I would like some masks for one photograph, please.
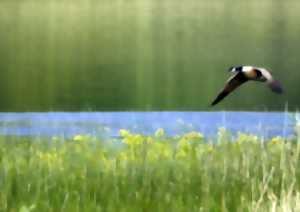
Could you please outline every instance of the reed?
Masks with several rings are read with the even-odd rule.
[[[32,137],[11,137],[5,136],[0,138],[0,211],[135,211],[285,211],[300,210],[300,204],[299,181],[300,177],[299,164],[300,137],[296,135],[293,139],[288,140],[280,137],[276,137],[268,140],[252,135],[239,133],[234,139],[225,129],[220,129],[216,140],[207,140],[200,132],[193,132],[173,137],[166,136],[163,129],[159,129],[154,135],[150,136],[135,134],[125,130],[120,130],[121,139],[117,139],[103,142],[96,137],[85,135],[78,135],[68,139],[57,137],[50,138]]]

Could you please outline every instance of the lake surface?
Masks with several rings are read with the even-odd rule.
[[[61,136],[68,137],[80,134],[88,134],[105,138],[118,137],[118,133],[120,129],[126,129],[134,132],[146,134],[152,134],[159,128],[164,128],[168,136],[179,135],[194,130],[202,132],[207,137],[211,137],[215,136],[217,131],[220,127],[224,127],[229,130],[234,134],[241,132],[254,133],[263,137],[281,136],[288,137],[293,135],[293,129],[295,122],[295,114],[280,112],[43,112],[39,113],[0,113],[0,135],[36,136]]]

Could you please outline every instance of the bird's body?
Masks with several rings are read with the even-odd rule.
[[[229,71],[236,74],[229,78],[224,88],[212,103],[212,105],[214,105],[221,101],[224,98],[231,92],[242,84],[248,81],[253,81],[266,82],[273,92],[278,93],[282,93],[282,89],[280,84],[278,81],[274,80],[272,76],[268,70],[264,68],[257,67],[251,66],[239,66],[235,67],[230,67]]]

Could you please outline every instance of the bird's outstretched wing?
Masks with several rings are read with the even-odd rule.
[[[240,72],[233,76],[234,77],[229,78],[224,88],[218,95],[214,101],[213,101],[211,105],[215,105],[228,95],[231,92],[242,84],[249,80],[244,76],[244,74]]]
[[[268,86],[270,87],[272,91],[276,93],[281,94],[283,91],[281,84],[280,85],[279,81],[275,80],[272,78],[273,79],[269,79],[267,82]]]

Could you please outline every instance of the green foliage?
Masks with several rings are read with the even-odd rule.
[[[50,138],[30,137],[0,137],[0,211],[125,211],[173,211],[290,211],[294,209],[300,210],[300,172],[299,161],[300,139],[288,140],[278,137],[267,140],[251,135],[239,133],[236,138],[232,138],[224,129],[220,129],[216,140],[206,140],[200,132],[191,132],[181,136],[167,137],[163,129],[158,129],[154,136],[146,136],[132,133],[123,129],[120,132],[121,140],[102,141],[95,137],[84,135],[78,135],[68,139],[57,137]]]

